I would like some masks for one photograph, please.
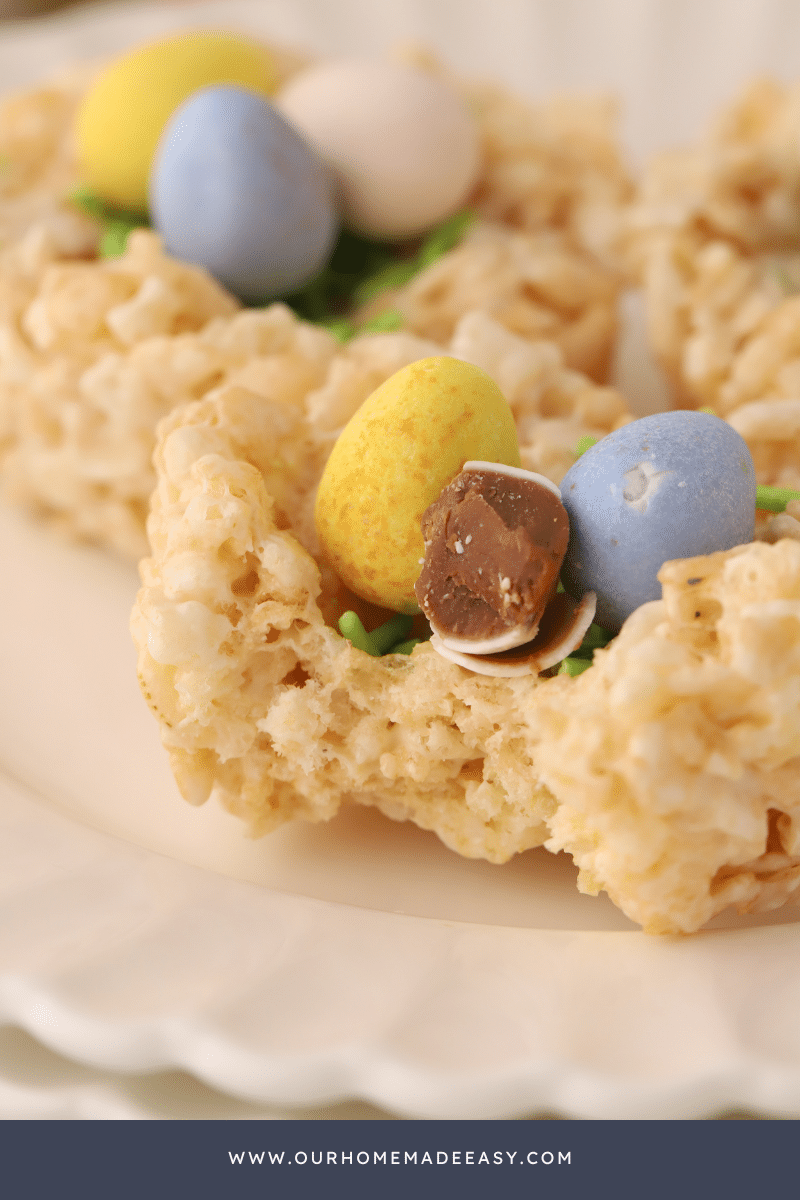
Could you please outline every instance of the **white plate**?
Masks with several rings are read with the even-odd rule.
[[[243,838],[239,824],[213,807],[192,810],[177,797],[152,721],[137,692],[126,622],[137,580],[132,568],[97,552],[66,546],[23,517],[0,510],[0,687],[0,1020],[20,1025],[51,1049],[92,1067],[136,1072],[182,1068],[233,1097],[266,1104],[310,1106],[354,1096],[407,1116],[492,1118],[552,1109],[579,1118],[691,1118],[734,1107],[800,1116],[800,925],[796,908],[767,919],[719,919],[713,929],[689,939],[645,939],[605,900],[578,896],[570,863],[537,850],[502,868],[457,859],[429,835],[365,811],[345,814],[326,827],[292,827],[256,844]],[[0,39],[0,77],[15,83],[88,53],[100,53],[190,19],[262,27],[280,38],[334,51],[369,48],[400,36],[427,37],[462,67],[498,72],[505,45],[508,76],[520,85],[526,37],[530,62],[543,63],[541,37],[561,48],[565,86],[598,82],[595,58],[586,58],[599,9],[612,42],[643,2],[614,0],[580,8],[593,14],[563,52],[563,4],[506,3],[507,21],[480,40],[482,4],[378,5],[357,0],[255,3],[99,8],[10,32]],[[781,9],[742,2],[725,6],[732,28],[748,33],[745,12]],[[636,66],[617,50],[618,88],[630,95]],[[742,64],[722,54],[721,78],[735,81]],[[640,147],[656,134],[629,128],[629,142]],[[703,0],[692,13],[721,11],[712,0]]]

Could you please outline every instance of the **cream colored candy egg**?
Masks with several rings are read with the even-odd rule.
[[[124,210],[147,213],[148,181],[156,146],[168,119],[184,100],[201,88],[221,84],[235,84],[265,96],[276,90],[277,78],[273,59],[267,47],[239,35],[215,32],[195,31],[176,35],[138,48],[109,64],[88,92],[77,113],[75,130],[79,159],[85,182],[105,201]]]
[[[479,368],[448,356],[423,359],[399,370],[366,399],[339,436],[324,471],[316,498],[315,519],[322,552],[342,579],[357,595],[381,606],[404,613],[419,612],[413,587],[420,573],[424,547],[420,526],[423,513],[470,459],[479,459],[519,467],[520,459],[516,429],[510,407],[494,381]]]
[[[421,234],[463,206],[476,180],[479,168],[479,146],[476,125],[462,101],[445,82],[416,68],[391,62],[341,61],[308,69],[294,78],[276,98],[277,107],[332,167],[338,181],[343,223],[353,230],[377,239],[398,240]]]

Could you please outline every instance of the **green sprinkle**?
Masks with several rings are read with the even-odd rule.
[[[413,639],[406,641],[400,642],[391,647],[390,653],[398,653],[410,656],[415,646],[421,643],[422,639]]]
[[[70,201],[101,225],[101,234],[98,249],[101,258],[111,258],[120,257],[125,251],[129,234],[133,229],[148,226],[147,217],[113,208],[86,188],[78,188],[69,195]]]
[[[609,631],[596,624],[592,623],[582,641],[580,648],[592,651],[606,646],[612,639],[614,635]]]
[[[401,328],[403,324],[403,315],[396,309],[389,309],[376,315],[362,325],[359,332],[364,333],[372,333],[393,332]]]
[[[418,273],[419,268],[416,258],[392,262],[383,267],[372,276],[357,286],[354,292],[354,298],[357,304],[362,305],[385,291],[403,286],[407,283]]]
[[[385,654],[397,643],[406,639],[410,633],[413,623],[413,618],[405,614],[397,614],[391,618],[368,635],[372,641],[377,656]]]
[[[593,446],[596,445],[599,439],[596,438],[591,435],[585,435],[579,439],[573,450],[573,454],[577,458],[581,457],[585,452]]]
[[[124,220],[114,220],[108,222],[102,232],[98,248],[100,257],[105,259],[121,257],[125,252],[129,235],[136,226]]]
[[[402,314],[395,308],[378,314],[359,327],[350,319],[343,317],[337,317],[316,319],[313,323],[327,330],[343,344],[349,341],[358,334],[365,333],[373,333],[392,332],[401,328],[403,323]]]
[[[87,214],[97,219],[101,220],[105,218],[107,214],[107,205],[97,197],[88,189],[83,187],[79,187],[72,192],[68,197],[71,202]]]
[[[568,657],[562,661],[558,674],[576,677],[581,674],[591,666],[591,660],[587,659],[572,657]]]
[[[716,411],[710,406],[703,406],[696,411],[706,413],[713,416],[717,416]]]
[[[89,215],[100,221],[123,221],[133,227],[143,227],[148,225],[148,219],[146,215],[117,208],[111,205],[84,187],[78,187],[68,197],[70,201]]]
[[[800,491],[763,485],[757,485],[756,508],[777,513],[784,512],[788,503],[793,500],[800,499]]]
[[[344,344],[353,338],[357,331],[353,322],[346,318],[325,318],[315,321],[314,323],[330,332],[340,343]]]
[[[596,624],[592,623],[586,633],[579,647],[572,651],[571,656],[563,660],[558,673],[576,676],[589,667],[592,663],[595,650],[605,647],[612,640],[614,635]]]
[[[339,630],[343,637],[350,641],[355,648],[373,656],[379,656],[359,617],[352,611],[347,611],[340,617],[338,622]]]
[[[463,211],[450,218],[428,234],[416,254],[412,258],[390,261],[382,266],[373,274],[359,283],[352,294],[357,304],[363,305],[386,290],[402,287],[421,271],[435,262],[456,245],[475,218],[473,212]]]
[[[389,652],[410,653],[414,643],[408,643],[404,641],[411,630],[414,618],[405,614],[396,614],[383,624],[370,633],[366,632],[360,619],[354,611],[347,611],[338,619],[339,632],[355,647],[374,657],[380,657]],[[397,645],[410,645],[410,650],[397,650]]]
[[[417,257],[420,269],[431,265],[457,245],[475,219],[475,214],[467,210],[456,214],[432,231],[423,242]]]

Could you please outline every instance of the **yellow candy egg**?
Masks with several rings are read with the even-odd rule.
[[[79,158],[85,181],[105,202],[131,212],[147,212],[148,179],[156,146],[166,123],[176,108],[197,89],[216,84],[235,84],[267,96],[277,87],[276,69],[268,49],[243,37],[224,33],[194,32],[181,34],[137,49],[108,66],[87,94],[77,114],[76,135]]]
[[[517,433],[510,407],[494,381],[478,367],[450,357],[433,357],[413,363],[397,372],[368,397],[338,437],[321,479],[314,511],[322,552],[345,583],[360,597],[397,612],[418,613],[414,587],[425,551],[420,526],[422,514],[468,460],[476,459],[520,466]]]

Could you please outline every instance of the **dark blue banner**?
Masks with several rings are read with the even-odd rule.
[[[618,1200],[734,1199],[795,1193],[798,1173],[797,1123],[793,1121],[647,1122],[493,1121],[481,1122],[303,1121],[180,1122],[7,1122],[0,1126],[3,1196],[16,1200],[58,1196],[88,1200],[152,1200],[192,1196],[192,1200],[276,1197],[282,1200],[346,1196],[348,1200],[440,1197],[452,1194],[459,1200],[490,1197],[612,1198]]]

